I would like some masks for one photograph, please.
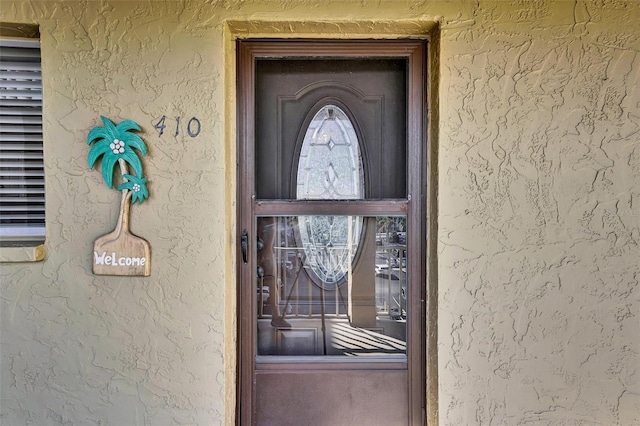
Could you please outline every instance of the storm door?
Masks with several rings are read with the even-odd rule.
[[[424,171],[424,43],[419,41],[342,42],[334,41],[252,41],[238,43],[239,105],[239,245],[239,423],[263,425],[383,425],[422,424],[424,417],[425,360],[424,353]]]

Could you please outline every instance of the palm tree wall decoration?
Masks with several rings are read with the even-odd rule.
[[[116,188],[122,192],[120,210],[116,228],[112,232],[97,239],[94,244],[94,252],[93,273],[101,275],[150,275],[150,248],[147,241],[132,234],[129,229],[130,205],[135,202],[142,203],[149,195],[139,154],[146,155],[147,149],[145,142],[134,131],[140,131],[138,124],[130,120],[125,120],[116,125],[106,117],[101,116],[104,126],[97,126],[88,133],[87,142],[91,147],[88,156],[88,164],[91,169],[101,158],[101,171],[106,184],[109,188],[113,188],[113,180],[116,164],[118,164],[123,183]],[[129,166],[134,171],[129,174]]]

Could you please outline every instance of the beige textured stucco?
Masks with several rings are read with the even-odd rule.
[[[640,4],[636,1],[431,1],[427,0],[253,1],[1,1],[0,22],[39,23],[43,53],[47,223],[46,260],[36,263],[0,263],[1,293],[0,424],[95,424],[110,425],[231,424],[235,408],[235,148],[234,37],[362,37],[424,36],[436,24],[440,25],[438,114],[432,134],[437,135],[437,204],[438,366],[439,410],[440,424],[640,424],[640,91]],[[143,161],[152,197],[132,210],[132,231],[149,240],[152,250],[152,275],[146,279],[91,275],[92,241],[114,228],[120,195],[106,187],[98,170],[88,170],[86,136],[102,114],[115,120],[132,119],[141,125],[150,153]],[[167,130],[160,138],[152,125],[162,116],[200,119],[203,131],[195,138]]]

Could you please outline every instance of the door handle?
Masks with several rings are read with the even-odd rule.
[[[247,263],[248,242],[248,233],[246,229],[242,231],[241,240],[241,244],[242,258],[244,263]]]

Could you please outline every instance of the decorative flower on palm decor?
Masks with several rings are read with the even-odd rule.
[[[91,169],[98,159],[102,157],[101,169],[104,180],[109,188],[113,188],[113,178],[115,165],[119,164],[122,175],[125,182],[116,189],[124,191],[123,196],[127,196],[127,189],[132,195],[132,202],[142,202],[150,196],[146,185],[147,179],[143,177],[142,165],[139,157],[138,152],[145,156],[147,152],[147,147],[141,137],[132,132],[141,130],[137,123],[130,120],[125,120],[116,125],[106,117],[100,116],[105,127],[97,126],[90,131],[87,138],[87,143],[92,146],[88,156],[88,164]],[[131,166],[135,174],[128,174],[127,165]]]
[[[149,196],[148,190],[146,186],[147,178],[140,178],[127,174],[123,174],[124,178],[128,181],[121,185],[116,189],[121,190],[127,189],[131,191],[132,195],[132,203],[135,203],[137,201],[141,203]]]

